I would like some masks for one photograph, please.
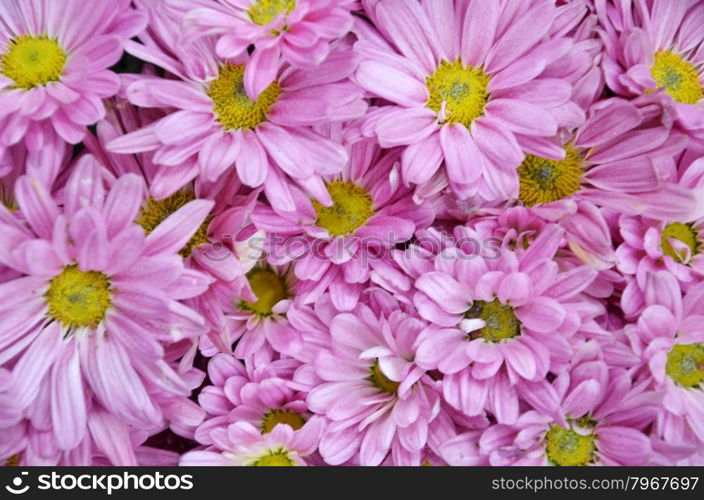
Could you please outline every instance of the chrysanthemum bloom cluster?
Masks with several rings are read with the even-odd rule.
[[[0,3],[0,462],[10,465],[561,465],[704,465],[704,6],[699,0],[7,0]]]

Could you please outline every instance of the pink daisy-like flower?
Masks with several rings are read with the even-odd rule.
[[[556,413],[530,409],[522,413],[513,425],[492,425],[477,438],[476,432],[465,433],[443,444],[440,455],[452,465],[465,465],[475,462],[477,452],[489,457],[491,465],[544,466],[548,465],[569,466],[602,465],[648,465],[654,456],[651,440],[643,431],[654,420],[661,396],[646,390],[643,385],[634,385],[625,369],[609,369],[608,364],[598,360],[585,360],[559,375],[552,383],[535,392],[529,402],[546,409],[557,409]]]
[[[310,416],[305,401],[305,394],[291,388],[293,384],[291,380],[295,369],[301,364],[294,360],[283,359],[258,365],[254,359],[249,359],[246,366],[229,355],[219,354],[211,359],[208,369],[209,376],[214,385],[205,387],[199,396],[199,403],[209,413],[209,417],[197,429],[195,434],[196,440],[210,449],[231,450],[238,446],[249,446],[250,436],[249,427],[246,435],[238,434],[242,441],[228,432],[232,423],[247,424],[261,433],[260,439],[267,442],[269,434],[276,433],[279,427],[288,427],[293,433],[293,441],[300,443],[311,439],[315,439],[315,450],[324,422],[320,417]],[[227,444],[223,444],[223,433],[227,434],[231,441]]]
[[[149,233],[164,223],[174,235],[191,236],[178,251],[184,258],[190,275],[192,287],[200,287],[203,291],[185,302],[205,318],[209,326],[208,336],[200,338],[202,352],[211,355],[217,352],[230,352],[233,340],[228,332],[229,326],[228,316],[244,293],[251,300],[256,300],[248,291],[245,274],[261,259],[261,246],[255,242],[262,237],[249,222],[249,215],[260,191],[244,190],[233,170],[216,183],[201,182],[194,186],[190,184],[170,196],[159,197],[163,179],[159,178],[159,167],[153,163],[151,153],[128,155],[110,153],[104,148],[104,144],[128,131],[139,127],[139,123],[150,117],[144,117],[141,109],[125,104],[111,110],[107,119],[98,123],[97,136],[88,134],[86,144],[88,150],[102,159],[107,168],[116,176],[132,173],[141,174],[148,183],[142,206],[136,220]],[[212,199],[215,203],[203,222],[202,217],[191,218],[195,201]]]
[[[295,275],[301,281],[296,293],[304,303],[312,303],[327,290],[337,310],[348,311],[354,307],[364,286],[375,266],[380,264],[395,245],[409,240],[417,229],[429,226],[435,217],[429,202],[417,204],[413,201],[412,191],[400,183],[398,168],[399,150],[386,152],[370,141],[359,141],[350,146],[350,159],[340,174],[324,176],[325,186],[333,201],[332,206],[326,206],[297,192],[295,212],[280,212],[260,204],[252,214],[254,225],[268,233],[269,241],[267,248],[269,262],[278,263],[294,262]]]
[[[196,431],[196,438],[201,444],[208,445],[213,443],[210,435],[213,429],[226,426],[233,422],[246,421],[259,428],[264,433],[271,432],[277,424],[287,424],[296,432],[309,423],[310,417],[305,401],[305,394],[293,389],[292,378],[300,363],[291,359],[282,359],[260,363],[253,359],[248,360],[246,366],[228,354],[217,354],[211,360],[208,366],[209,378],[213,385],[205,386],[199,395],[199,403],[209,415]]]
[[[658,218],[638,217],[623,215],[618,220],[619,231],[623,241],[616,250],[619,271],[627,277],[627,284],[623,294],[622,307],[627,316],[632,316],[638,313],[644,304],[644,292],[648,273],[660,270],[666,270],[676,277],[684,287],[698,282],[704,272],[704,256],[701,251],[704,240],[704,212],[700,200],[704,191],[704,159],[700,158],[690,163],[691,155],[687,152],[673,169],[672,180],[677,182],[677,187],[690,193],[697,201],[697,206],[687,214],[672,213],[669,217],[664,215]]]
[[[223,58],[237,58],[253,46],[253,56],[245,69],[244,86],[247,95],[254,99],[276,79],[277,71],[282,60],[298,67],[315,66],[324,61],[330,53],[331,42],[347,34],[352,26],[353,18],[350,10],[356,0],[241,0],[233,2],[229,0],[169,0],[170,5],[184,12],[184,22],[187,30],[191,29],[198,35],[217,35],[216,54]]]
[[[546,227],[525,251],[518,254],[502,247],[498,258],[492,259],[454,249],[446,249],[433,260],[434,268],[420,276],[415,283],[417,291],[414,301],[420,315],[432,324],[419,335],[415,362],[427,370],[437,369],[446,375],[443,380],[443,393],[448,402],[468,415],[478,415],[488,408],[500,423],[514,423],[519,415],[518,393],[524,382],[545,383],[547,373],[565,363],[571,351],[569,338],[577,332],[583,322],[601,312],[600,306],[583,307],[580,293],[596,278],[596,272],[584,265],[563,272],[553,258],[562,239],[562,231],[555,224]]]
[[[645,95],[654,94],[668,103],[679,124],[693,136],[704,140],[704,76],[701,71],[704,60],[704,34],[701,29],[701,19],[704,14],[704,4],[695,0],[672,2],[667,0],[635,1],[616,0],[612,2],[601,0],[594,2],[603,28],[602,37],[606,49],[603,64],[607,85],[621,95]]]
[[[397,309],[387,314],[359,302],[353,313],[340,313],[329,323],[332,342],[330,350],[320,350],[313,363],[315,374],[323,381],[308,394],[308,405],[311,411],[325,415],[330,421],[321,439],[319,451],[328,464],[339,465],[350,460],[361,465],[379,465],[391,451],[396,464],[419,465],[428,437],[428,426],[440,411],[440,399],[434,382],[427,373],[414,362],[414,343],[423,326],[423,322]]]
[[[236,342],[234,355],[251,363],[255,358],[262,362],[266,359],[272,359],[275,353],[294,355],[302,348],[303,341],[301,333],[291,327],[286,316],[297,293],[296,279],[289,265],[280,266],[270,265],[263,260],[251,268],[244,277],[240,295],[221,295],[220,301],[225,321],[223,327],[223,342],[230,344]]]
[[[212,38],[204,38],[187,43],[182,40],[178,21],[148,5],[153,22],[141,37],[142,44],[130,42],[125,49],[138,57],[162,67],[178,79],[155,77],[151,75],[135,75],[127,80],[126,95],[132,103],[143,107],[176,108],[174,112],[141,129],[114,140],[107,145],[109,150],[120,153],[154,151],[153,161],[170,171],[169,195],[197,176],[213,183],[234,164],[242,183],[252,187],[262,186],[270,202],[284,210],[294,210],[295,206],[287,177],[300,184],[323,204],[330,205],[332,201],[319,176],[338,172],[347,161],[347,154],[340,145],[313,132],[308,125],[355,119],[366,110],[362,91],[346,79],[356,68],[356,59],[350,48],[340,44],[326,62],[312,70],[298,70],[285,66],[277,68],[276,79],[253,100],[244,91],[244,71],[251,57],[245,53],[233,60],[216,57]]]
[[[270,432],[264,434],[256,427],[248,422],[235,422],[227,427],[213,430],[212,434],[215,444],[207,449],[187,452],[181,457],[180,466],[308,466],[306,458],[317,450],[323,420],[314,417],[307,426],[296,432],[288,425],[278,425]]]
[[[40,418],[46,436],[60,450],[69,451],[81,445],[89,433],[104,452],[114,444],[102,425],[128,425],[141,429],[153,429],[163,425],[173,405],[163,397],[187,399],[192,387],[186,374],[176,372],[170,364],[176,352],[167,349],[180,340],[201,334],[205,323],[199,315],[176,300],[191,297],[181,258],[170,247],[172,231],[164,231],[145,237],[141,228],[132,223],[141,203],[143,184],[137,176],[122,176],[106,194],[98,163],[88,155],[78,162],[63,191],[63,209],[59,207],[43,185],[28,176],[17,180],[15,194],[22,220],[0,207],[0,262],[22,274],[0,286],[2,324],[12,324],[0,338],[0,364],[11,367],[12,379],[8,394],[30,419]],[[206,214],[212,203],[202,201]]]
[[[555,5],[548,1],[513,3],[476,0],[470,2],[385,0],[365,2],[367,12],[384,39],[369,26],[357,23],[361,39],[355,46],[361,60],[355,75],[356,82],[373,95],[391,102],[369,113],[365,120],[365,133],[376,136],[383,147],[406,146],[402,159],[403,181],[422,186],[430,182],[444,160],[447,179],[454,192],[462,199],[478,194],[486,200],[507,199],[515,185],[515,170],[532,144],[557,133],[559,126],[578,125],[583,119],[583,111],[571,101],[572,85],[566,80],[540,76],[546,66],[568,61],[572,40],[561,36],[547,37],[557,14]]]
[[[527,155],[518,170],[520,203],[533,208],[541,215],[554,218],[557,214],[575,212],[575,201],[587,201],[595,205],[624,213],[638,213],[655,217],[692,211],[696,204],[686,188],[666,183],[667,174],[660,165],[681,152],[687,143],[686,137],[667,127],[659,117],[662,111],[659,106],[638,106],[626,100],[616,98],[605,101],[601,101],[589,108],[589,116],[584,124],[557,137],[555,142],[543,145],[543,149]]]
[[[119,87],[119,78],[108,69],[120,59],[125,41],[143,30],[146,21],[142,13],[132,8],[129,0],[102,1],[98,0],[35,1],[7,0],[0,7],[0,156],[3,149],[23,140],[30,150],[38,151],[56,140],[53,133],[72,144],[78,143],[83,137],[87,126],[96,123],[105,113],[102,99],[115,95]]]
[[[665,271],[658,271],[648,275],[646,286],[646,307],[640,315],[637,324],[627,327],[634,350],[642,356],[643,362],[647,364],[655,388],[665,392],[661,411],[669,413],[661,416],[659,423],[660,431],[665,437],[667,442],[690,445],[694,450],[704,442],[704,330],[700,322],[703,315],[702,302],[704,295],[704,282],[691,287],[683,298],[677,281],[673,275]]]

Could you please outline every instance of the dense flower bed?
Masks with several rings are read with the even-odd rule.
[[[0,3],[0,462],[31,465],[704,465],[704,1],[690,0],[5,0]]]

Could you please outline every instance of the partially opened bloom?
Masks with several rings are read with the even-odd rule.
[[[447,182],[461,199],[479,194],[485,200],[508,199],[516,189],[516,170],[524,156],[523,150],[541,138],[555,136],[559,126],[576,125],[583,119],[583,111],[571,101],[572,87],[567,80],[540,76],[547,65],[560,63],[570,50],[573,41],[563,36],[548,36],[557,12],[553,2],[542,1],[517,3],[476,0],[470,2],[385,0],[366,2],[366,10],[379,32],[359,22],[360,41],[354,46],[361,59],[355,75],[356,82],[374,96],[390,102],[369,113],[366,119],[365,133],[377,137],[383,147],[406,146],[402,161],[403,181],[423,186],[430,182],[444,160]]]
[[[79,161],[63,190],[63,207],[59,207],[46,188],[34,178],[24,176],[16,182],[15,193],[21,220],[0,206],[0,261],[21,275],[0,285],[2,324],[14,324],[0,340],[0,363],[11,368],[12,378],[9,394],[32,422],[42,422],[43,435],[60,451],[69,451],[82,445],[89,435],[106,454],[113,445],[110,434],[101,431],[115,421],[143,430],[155,430],[163,426],[180,399],[187,406],[194,379],[187,370],[179,374],[171,364],[179,350],[169,349],[180,341],[203,333],[204,321],[199,315],[176,300],[190,295],[181,257],[169,248],[169,233],[146,235],[133,221],[139,209],[144,188],[140,177],[126,174],[106,193],[97,161],[88,155]],[[204,201],[206,214],[211,203]]]
[[[322,63],[330,52],[332,42],[348,33],[352,25],[351,9],[355,0],[246,0],[233,2],[228,0],[169,0],[172,5],[185,13],[184,22],[187,30],[191,30],[200,35],[217,35],[216,52],[222,58],[236,58],[253,46],[253,57],[245,69],[244,86],[248,95],[254,99],[275,80],[277,69],[282,60],[298,67],[313,66]]]
[[[401,184],[399,176],[399,151],[385,152],[372,142],[364,140],[350,146],[349,161],[340,174],[323,176],[325,187],[332,197],[333,204],[328,207],[296,191],[295,199],[297,210],[293,212],[280,212],[260,204],[252,215],[253,222],[259,228],[269,233],[268,258],[273,263],[290,263],[299,281],[298,294],[306,304],[314,301],[328,290],[335,305],[339,310],[351,310],[355,305],[363,288],[375,266],[386,258],[391,248],[410,239],[418,228],[425,228],[432,222],[434,215],[429,202],[415,203],[410,189]]]
[[[434,382],[414,361],[414,344],[423,322],[397,309],[387,314],[359,303],[353,313],[340,313],[330,323],[332,342],[330,349],[321,349],[313,362],[314,373],[323,381],[308,394],[308,405],[312,412],[324,415],[330,420],[320,442],[320,454],[327,463],[337,465],[350,461],[362,465],[379,465],[391,451],[397,465],[419,465],[428,439],[428,427],[440,410],[440,398]]]
[[[602,36],[606,50],[603,64],[607,85],[617,93],[626,96],[653,94],[668,104],[679,124],[694,137],[704,140],[704,76],[701,71],[704,60],[704,34],[701,29],[701,19],[704,14],[704,3],[692,0],[674,2],[659,0],[631,2],[620,1],[610,2],[600,0],[595,3],[603,29]]]
[[[143,30],[146,20],[142,13],[132,8],[129,0],[102,1],[98,0],[34,1],[8,0],[0,8],[0,156],[3,149],[22,140],[31,150],[41,150],[46,143],[54,141],[53,134],[72,144],[80,142],[87,127],[101,119],[105,112],[102,99],[115,95],[119,88],[119,79],[109,68],[120,59],[125,41]]]
[[[551,224],[519,255],[503,247],[495,258],[467,254],[456,248],[447,249],[435,257],[433,269],[422,274],[416,281],[414,302],[421,316],[432,324],[419,335],[416,362],[427,370],[437,369],[446,375],[443,380],[443,393],[448,402],[468,415],[478,415],[489,409],[500,423],[514,423],[519,415],[519,391],[524,382],[544,382],[548,371],[556,371],[568,361],[571,352],[570,339],[579,329],[583,322],[601,313],[601,308],[583,307],[580,293],[596,278],[596,272],[584,265],[563,272],[553,258],[562,240],[562,230]]]
[[[253,100],[244,91],[244,71],[251,58],[246,52],[233,60],[216,57],[213,39],[203,38],[187,43],[182,40],[179,22],[155,6],[148,7],[154,22],[140,38],[144,43],[129,42],[126,49],[131,53],[165,69],[178,79],[139,75],[127,79],[126,95],[133,104],[146,107],[168,107],[177,110],[141,129],[114,140],[107,145],[109,150],[121,153],[154,151],[154,162],[171,171],[165,195],[171,194],[198,176],[207,182],[215,182],[233,165],[242,182],[251,187],[262,186],[271,203],[289,211],[295,208],[288,183],[290,178],[301,185],[327,206],[333,203],[318,177],[323,174],[339,172],[348,157],[340,145],[313,132],[309,125],[354,119],[364,113],[367,104],[362,100],[362,91],[346,79],[357,65],[350,48],[341,44],[326,62],[312,70],[296,70],[287,66],[277,67],[275,80]]]

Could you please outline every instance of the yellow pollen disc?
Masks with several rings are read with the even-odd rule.
[[[510,339],[521,334],[521,323],[516,317],[512,307],[501,303],[497,298],[490,302],[482,301],[474,301],[471,308],[465,314],[465,318],[470,319],[479,318],[485,321],[486,325],[482,329],[471,332],[469,336],[470,340],[478,338],[483,338],[487,341],[495,343]]]
[[[18,207],[15,201],[13,192],[11,188],[6,188],[4,184],[0,184],[0,204],[4,205],[10,212],[14,212],[18,210]]]
[[[370,369],[371,373],[369,379],[375,387],[386,393],[395,394],[400,384],[400,383],[391,380],[383,374],[379,366],[378,360],[376,360]]]
[[[66,65],[67,56],[56,39],[45,36],[21,35],[11,40],[5,53],[0,55],[0,72],[7,77],[15,82],[15,87],[28,90],[40,85],[44,85],[50,82],[59,80]]]
[[[327,184],[327,189],[333,201],[332,207],[325,207],[316,200],[312,202],[317,215],[316,225],[329,231],[331,235],[336,237],[350,234],[360,227],[374,214],[372,198],[365,189],[351,182],[339,180]]]
[[[15,454],[8,458],[6,462],[6,466],[9,466],[14,467],[19,465],[20,456],[19,454]]]
[[[665,88],[666,92],[676,101],[689,104],[695,104],[704,97],[704,93],[697,69],[690,63],[685,60],[678,54],[668,51],[657,51],[654,56],[654,62],[650,70],[658,88]]]
[[[263,317],[270,316],[273,312],[273,307],[281,301],[289,297],[288,291],[283,278],[270,269],[261,269],[257,268],[247,273],[247,279],[252,290],[258,299],[256,302],[242,301],[241,307]]]
[[[300,414],[287,410],[273,409],[266,413],[262,420],[261,429],[262,434],[266,434],[272,431],[277,424],[288,424],[294,431],[300,429],[305,424],[305,420]]]
[[[519,198],[525,206],[529,207],[552,202],[566,198],[579,190],[582,173],[582,157],[574,147],[566,146],[566,159],[556,160],[543,158],[531,155],[527,155],[518,169],[520,185]]]
[[[435,112],[444,114],[444,122],[453,124],[460,123],[469,129],[472,122],[482,115],[489,98],[489,94],[487,89],[489,82],[489,77],[481,67],[464,66],[459,59],[453,62],[442,61],[436,71],[425,80],[429,95],[427,106]]]
[[[546,444],[546,453],[549,460],[553,465],[564,466],[585,466],[593,461],[595,449],[595,435],[591,434],[583,436],[571,429],[566,429],[560,426],[552,424],[545,436]]]
[[[48,314],[67,328],[86,327],[94,328],[104,319],[106,311],[111,303],[110,280],[105,274],[97,271],[81,271],[76,264],[64,268],[62,272],[51,280],[46,296],[49,308]]]
[[[256,0],[250,8],[248,12],[249,16],[253,23],[261,26],[265,26],[271,22],[275,17],[285,10],[288,15],[294,10],[296,3],[294,0]]]
[[[251,99],[246,93],[243,82],[245,65],[234,65],[228,63],[220,68],[219,76],[211,82],[207,92],[214,104],[214,111],[218,122],[227,130],[236,130],[240,129],[251,130],[267,120],[267,115],[271,107],[277,100],[282,91],[278,81],[271,83],[258,97],[256,101]]]
[[[187,189],[176,193],[167,198],[160,200],[156,200],[150,197],[148,198],[135,222],[142,227],[147,235],[149,234],[167,218],[188,203],[196,199],[195,194]],[[179,251],[180,255],[186,258],[190,256],[194,248],[201,244],[209,242],[207,231],[210,220],[208,217],[185,246]]]
[[[687,224],[678,222],[674,222],[666,225],[662,232],[661,237],[660,246],[663,254],[669,256],[678,263],[683,263],[686,258],[686,254],[683,250],[679,254],[669,241],[673,239],[677,240],[689,247],[691,257],[698,254],[701,247],[701,243],[698,237],[698,233],[691,224]]]
[[[704,344],[675,344],[667,355],[666,370],[666,374],[672,378],[679,385],[688,388],[699,387],[704,381]]]
[[[261,457],[250,465],[257,466],[293,466],[294,464],[293,460],[290,459],[287,451],[283,449],[279,449]]]

